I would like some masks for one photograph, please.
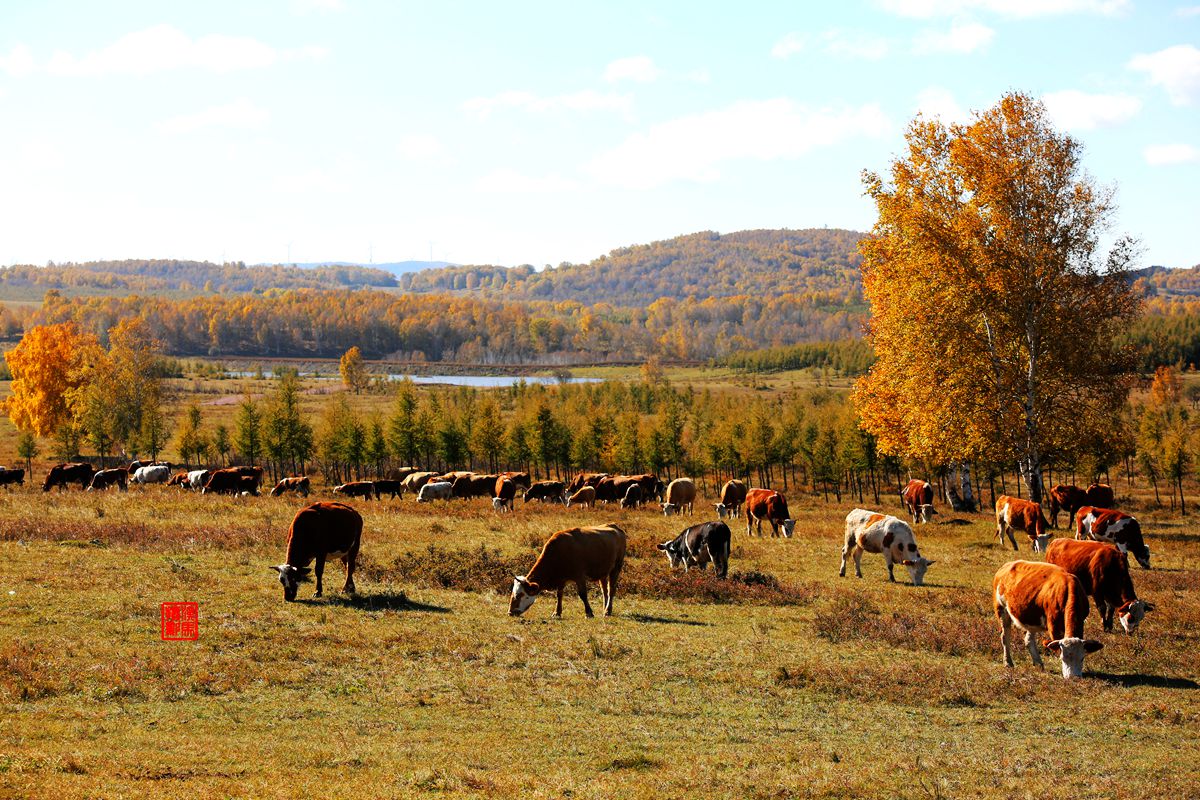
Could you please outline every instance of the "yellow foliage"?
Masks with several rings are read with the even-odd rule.
[[[4,355],[13,377],[11,397],[5,402],[5,410],[13,423],[19,430],[32,432],[39,436],[50,436],[70,418],[69,399],[85,381],[84,367],[100,358],[104,353],[94,335],[80,332],[73,323],[42,325],[32,327],[14,349]]]

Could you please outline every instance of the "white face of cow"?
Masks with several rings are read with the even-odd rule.
[[[785,537],[791,538],[793,534],[795,525],[795,519],[784,519],[781,525],[782,530]]]
[[[299,568],[286,564],[281,564],[269,568],[278,573],[278,578],[283,588],[285,601],[290,602],[295,600],[298,589],[298,584],[304,580],[310,571],[308,567]]]
[[[1054,537],[1054,535],[1048,533],[1033,537],[1032,542],[1032,547],[1034,552],[1045,552],[1049,543]]]
[[[510,602],[510,616],[520,616],[533,604],[540,590],[538,585],[527,581],[525,576],[515,576]]]
[[[924,504],[919,507],[919,511],[918,515],[921,522],[926,523],[930,522],[931,517],[937,514],[937,512],[933,505],[929,504]]]
[[[685,557],[675,539],[658,545],[656,547],[668,557],[671,568],[675,568],[685,563]]]
[[[936,561],[926,559],[923,557],[919,556],[915,559],[907,559],[902,562],[906,568],[914,585],[917,586],[922,586],[924,577],[928,567]]]
[[[1104,646],[1097,640],[1088,640],[1072,637],[1067,637],[1062,639],[1049,642],[1045,645],[1047,649],[1058,654],[1061,659],[1061,668],[1064,679],[1077,678],[1081,677],[1086,654],[1097,651]]]
[[[670,516],[678,512],[680,508],[676,505],[671,503],[662,503],[661,506],[665,517],[666,516]]]
[[[1133,634],[1144,617],[1146,612],[1153,609],[1153,606],[1140,599],[1123,604],[1117,611],[1117,617],[1125,633]]]
[[[725,519],[728,512],[728,510],[724,503],[715,504],[715,508],[718,514],[719,519]]]

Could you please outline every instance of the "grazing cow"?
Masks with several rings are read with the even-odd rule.
[[[238,481],[237,494],[240,496],[259,496],[259,482],[255,477],[247,475],[240,475]]]
[[[66,488],[71,483],[78,483],[81,489],[86,489],[90,482],[95,471],[90,463],[82,462],[74,462],[55,465],[47,474],[42,487],[45,493],[56,486],[61,490]]]
[[[890,582],[895,582],[893,568],[895,563],[901,563],[906,567],[915,586],[922,586],[927,567],[937,562],[925,558],[920,553],[911,527],[898,518],[856,508],[847,515],[839,576],[844,578],[848,556],[853,555],[857,577],[862,578],[861,561],[864,552],[881,553],[884,557]]]
[[[1067,527],[1071,527],[1074,523],[1075,515],[1078,509],[1088,504],[1085,490],[1073,485],[1060,485],[1053,486],[1049,491],[1050,501],[1050,522],[1052,528],[1058,528],[1058,517],[1060,510],[1068,513]]]
[[[287,477],[279,480],[274,488],[270,492],[271,496],[280,496],[288,492],[294,492],[306,497],[310,494],[311,488],[310,478],[307,476],[296,476],[294,477]]]
[[[1130,552],[1142,568],[1150,569],[1150,552],[1144,541],[1139,522],[1134,517],[1119,511],[1085,506],[1078,509],[1076,539],[1090,539],[1107,542],[1115,545],[1123,552]]]
[[[500,473],[500,477],[506,477],[510,479],[517,488],[524,490],[529,488],[532,482],[529,472],[519,472],[507,471]]]
[[[577,506],[595,507],[596,490],[594,486],[585,485],[581,487],[571,495],[566,502],[566,507]]]
[[[505,476],[500,476],[494,482],[493,510],[511,512],[513,509],[513,503],[517,489],[516,482]]]
[[[795,520],[790,516],[785,496],[777,491],[759,488],[755,488],[748,491],[745,503],[745,508],[747,523],[747,535],[751,535],[752,524],[757,526],[757,534],[761,537],[761,524],[764,519],[771,523],[773,537],[777,537],[781,527],[785,537],[789,538],[793,535]]]
[[[668,485],[665,492],[665,501],[661,505],[664,515],[669,516],[676,513],[682,514],[685,507],[689,515],[693,515],[694,502],[696,495],[696,486],[690,478],[677,478]]]
[[[1109,485],[1105,484],[1093,483],[1086,489],[1086,504],[1095,508],[1112,509],[1116,507],[1113,488]]]
[[[264,468],[260,466],[256,466],[242,465],[243,466],[230,467],[230,469],[236,470],[238,474],[244,477],[249,477],[254,479],[256,488],[261,487],[264,474]]]
[[[621,508],[625,509],[630,508],[637,509],[642,503],[642,487],[636,483],[628,485],[625,494],[621,501]]]
[[[1080,678],[1086,654],[1100,650],[1104,646],[1097,640],[1084,639],[1084,622],[1088,613],[1088,597],[1078,578],[1055,564],[1013,560],[1004,565],[996,572],[993,582],[994,611],[1001,625],[1001,638],[1005,667],[1013,666],[1009,640],[1013,623],[1023,631],[1033,664],[1043,667],[1036,637],[1036,633],[1048,633],[1051,638],[1042,643],[1046,648],[1060,655],[1063,678]]]
[[[556,502],[563,502],[564,488],[563,482],[559,481],[539,481],[532,484],[530,488],[524,492],[523,502],[527,503],[531,500],[538,500],[542,502],[549,500]]]
[[[309,571],[309,564],[315,560],[316,598],[323,595],[322,578],[326,559],[341,558],[346,566],[346,580],[342,592],[352,595],[356,590],[353,580],[356,558],[360,547],[363,519],[356,510],[344,504],[335,502],[318,502],[298,511],[288,533],[286,562],[270,568],[277,572],[284,591],[284,600],[290,602],[295,600],[299,581],[305,579]]]
[[[390,479],[382,479],[373,481],[376,498],[382,499],[383,494],[388,494],[394,499],[402,496],[403,491],[400,480]]]
[[[932,503],[933,499],[933,490],[930,484],[925,480],[911,479],[900,493],[904,504],[908,512],[913,518],[913,524],[928,523],[931,517],[937,513]]]
[[[426,482],[419,491],[417,499],[417,503],[431,502],[434,500],[450,500],[452,496],[452,484],[447,481]]]
[[[452,493],[456,498],[468,499],[476,497],[492,497],[497,479],[501,476],[494,474],[471,474],[457,478],[452,481]]]
[[[566,489],[573,494],[585,486],[596,487],[602,479],[609,477],[609,473],[592,473],[582,472],[575,476]]]
[[[1002,494],[996,501],[996,534],[1001,545],[1006,534],[1016,552],[1018,547],[1012,530],[1020,530],[1026,533],[1030,538],[1033,551],[1039,553],[1054,536],[1045,532],[1049,525],[1042,511],[1040,504]]]
[[[355,481],[333,487],[332,492],[349,497],[362,497],[363,499],[370,500],[376,497],[375,483],[369,481]]]
[[[101,470],[95,473],[86,491],[101,491],[105,490],[109,487],[115,485],[122,491],[127,491],[128,472],[123,468],[114,468]]]
[[[731,533],[727,523],[720,521],[714,522],[710,521],[689,527],[671,540],[656,546],[667,555],[672,569],[682,565],[686,571],[696,565],[703,571],[709,562],[713,563],[718,577],[723,578],[727,577],[731,547]]]
[[[423,486],[430,481],[431,478],[435,476],[435,473],[427,471],[420,471],[409,474],[400,483],[405,491],[414,493],[418,493]]]
[[[22,468],[13,468],[15,469],[2,468],[0,471],[0,485],[4,486],[13,484],[24,485],[25,470]]]
[[[625,476],[639,485],[641,492],[642,502],[648,502],[651,497],[655,498],[660,502],[666,487],[658,477],[652,474],[641,474],[637,475]]]
[[[188,485],[188,472],[184,470],[177,472],[170,477],[166,483],[167,486],[178,486],[185,489],[189,488]],[[128,471],[123,468],[118,468],[127,473],[125,474],[128,478]]]
[[[747,497],[747,485],[741,480],[734,479],[725,483],[721,489],[720,500],[715,507],[720,519],[740,517],[741,507]]]
[[[207,483],[213,471],[200,469],[202,470],[193,470],[186,473],[186,488],[191,490],[202,489]],[[243,474],[242,477],[247,477]]]
[[[241,474],[237,468],[222,468],[224,469],[213,470],[201,490],[201,494],[215,493],[219,494],[236,493],[242,491]]]
[[[567,582],[574,582],[588,618],[594,616],[587,597],[587,580],[598,580],[602,587],[605,617],[612,614],[613,601],[626,552],[626,533],[614,523],[600,526],[566,529],[553,534],[545,544],[537,560],[526,576],[515,576],[510,602],[510,616],[520,616],[530,607],[542,591],[557,591],[556,616],[561,617],[563,591]]]
[[[395,468],[387,471],[385,477],[390,480],[401,482],[410,475],[418,471],[416,467],[403,467],[401,468]]]
[[[1129,571],[1127,556],[1114,546],[1105,542],[1056,539],[1046,550],[1046,562],[1058,565],[1078,579],[1086,593],[1092,597],[1101,616],[1104,630],[1112,632],[1114,615],[1118,617],[1125,632],[1131,634],[1135,631],[1146,612],[1153,609],[1153,605],[1137,598]]]
[[[164,483],[170,478],[170,467],[164,464],[145,466],[137,468],[129,478],[129,483],[144,485]]]

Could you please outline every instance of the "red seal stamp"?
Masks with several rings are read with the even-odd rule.
[[[198,603],[194,602],[164,602],[160,604],[161,616],[161,640],[166,641],[193,641],[198,639],[199,632]]]

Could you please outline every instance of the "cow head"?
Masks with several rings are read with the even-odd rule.
[[[285,601],[290,602],[294,601],[296,597],[299,583],[307,580],[310,572],[310,567],[297,567],[287,564],[271,566],[270,569],[277,572],[279,580],[283,587]]]
[[[785,537],[791,538],[793,534],[795,525],[795,519],[789,518],[783,520],[780,526]]]
[[[1054,535],[1049,533],[1045,533],[1031,537],[1031,545],[1034,552],[1045,552],[1046,549],[1049,543],[1054,537]]]
[[[671,503],[664,502],[660,504],[663,510],[664,516],[670,516],[679,512],[680,509],[678,505]]]
[[[728,512],[727,506],[723,503],[715,503],[715,508],[718,514],[719,519],[724,519]]]
[[[529,582],[525,576],[515,576],[510,602],[510,616],[520,616],[533,604],[541,590],[537,583]]]
[[[657,549],[663,552],[668,557],[671,568],[675,568],[686,564],[686,555],[681,544],[677,538],[673,540],[663,543],[657,545]]]
[[[922,586],[925,574],[928,567],[937,562],[934,560],[930,560],[918,555],[914,558],[906,559],[901,562],[906,568],[915,586]]]
[[[1143,544],[1138,548],[1131,551],[1135,559],[1143,569],[1151,569],[1150,560],[1150,549]]]
[[[1147,611],[1153,610],[1154,605],[1139,599],[1132,601],[1126,602],[1117,609],[1117,617],[1124,631],[1128,634],[1133,634]]]
[[[1045,642],[1044,646],[1049,650],[1059,655],[1061,659],[1061,668],[1064,679],[1068,679],[1081,677],[1084,661],[1086,654],[1098,651],[1104,646],[1098,640],[1084,639],[1073,637],[1064,637],[1063,639]]]
[[[925,523],[929,523],[931,517],[938,513],[932,504],[923,504],[919,506],[917,516],[920,522]]]

